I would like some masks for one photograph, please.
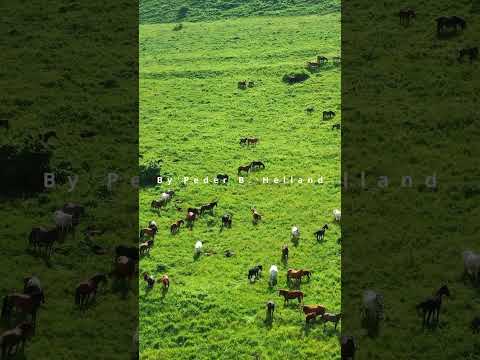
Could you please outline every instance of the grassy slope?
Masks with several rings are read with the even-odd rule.
[[[273,15],[300,15],[323,14],[340,10],[340,2],[336,0],[285,0],[281,1],[275,0],[234,0],[227,2],[223,0],[187,0],[183,1],[175,0],[168,0],[164,1],[154,0],[142,0],[140,3],[140,22],[144,24],[149,23],[163,23],[179,21],[201,21],[225,18],[248,16]]]
[[[340,70],[333,67],[313,76],[303,84],[288,86],[280,81],[285,73],[302,68],[306,60],[314,58],[319,53],[329,56],[339,55],[339,13],[322,16],[246,18],[208,23],[187,23],[181,32],[172,31],[172,25],[145,25],[140,30],[141,64],[140,96],[141,102],[140,150],[145,160],[161,158],[164,162],[163,173],[174,176],[213,176],[222,171],[234,176],[239,165],[258,158],[266,162],[266,170],[248,178],[260,180],[262,176],[325,176],[325,185],[242,185],[232,182],[227,186],[203,185],[181,186],[178,181],[172,186],[178,193],[175,202],[184,208],[219,199],[215,217],[205,215],[191,232],[184,229],[175,237],[168,235],[168,225],[185,214],[171,205],[159,216],[148,206],[167,186],[145,189],[140,194],[140,224],[154,219],[161,225],[156,246],[148,257],[141,261],[141,271],[148,271],[158,276],[167,271],[172,281],[170,292],[162,299],[158,287],[148,294],[142,281],[140,291],[141,353],[143,359],[244,359],[257,354],[263,359],[293,358],[302,359],[338,357],[337,337],[333,330],[324,332],[320,324],[305,332],[303,315],[295,305],[285,308],[274,290],[269,290],[265,279],[250,285],[246,278],[247,269],[260,262],[267,270],[272,263],[280,266],[279,287],[285,287],[286,266],[280,264],[281,245],[288,242],[292,224],[299,224],[303,235],[298,248],[290,244],[291,258],[288,267],[314,269],[311,283],[302,285],[306,303],[323,303],[332,311],[340,311],[340,248],[337,242],[341,232],[337,226],[332,226],[323,245],[317,244],[311,234],[321,225],[332,220],[331,210],[340,206],[340,188],[335,186],[340,170],[340,133],[331,130],[332,121],[321,121],[321,111],[327,109],[340,110]],[[264,303],[273,298],[278,305],[273,326],[270,330],[264,324]],[[198,239],[204,240],[206,251],[216,251],[216,255],[193,260],[193,244]],[[234,214],[234,228],[219,234],[219,216],[226,211]],[[237,139],[249,135],[259,136],[261,142],[256,149],[241,149]],[[251,225],[249,209],[255,205],[266,219],[256,227]],[[245,91],[236,90],[237,81],[245,78],[256,81],[257,87]],[[232,249],[237,255],[229,259],[222,257],[225,249]],[[313,104],[318,111],[309,116],[303,110]]]

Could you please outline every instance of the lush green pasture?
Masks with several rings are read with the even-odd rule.
[[[163,298],[159,287],[146,291],[144,282],[140,281],[140,350],[142,359],[314,359],[333,359],[339,356],[337,332],[329,325],[325,331],[319,322],[307,330],[304,326],[304,316],[296,304],[285,307],[276,289],[286,287],[286,271],[288,267],[313,269],[312,280],[302,284],[306,304],[323,303],[333,312],[340,312],[340,228],[333,223],[332,209],[340,207],[340,132],[331,129],[331,125],[340,121],[340,67],[327,66],[302,84],[288,85],[282,82],[282,76],[292,71],[302,71],[305,63],[320,54],[330,57],[340,55],[340,17],[338,13],[322,16],[245,18],[206,23],[185,23],[182,31],[172,31],[173,24],[140,26],[140,151],[144,161],[162,159],[162,175],[174,177],[173,184],[141,189],[140,197],[140,226],[154,218],[160,226],[154,249],[140,262],[140,273],[147,271],[157,277],[167,272],[172,280],[169,292]],[[201,205],[216,199],[220,202],[215,214],[202,216],[191,231],[183,228],[177,236],[169,235],[169,224],[185,216],[186,207]],[[281,177],[285,176],[324,178],[324,184],[262,184],[262,177]],[[246,184],[239,184],[236,176],[237,166],[261,159],[266,165],[266,170],[245,176]],[[150,209],[149,203],[169,187],[177,192],[173,202],[160,214]],[[232,176],[228,185],[182,183],[182,177],[213,177],[220,172]],[[254,284],[247,282],[248,268],[260,263],[264,268],[264,277]],[[278,304],[271,328],[265,324],[265,302],[272,299]],[[273,263],[279,267],[279,283],[275,289],[269,289],[267,284],[268,270]],[[261,140],[256,148],[240,148],[239,137],[256,136]],[[233,214],[233,228],[220,232],[220,216],[227,212]],[[326,223],[331,225],[323,243],[316,242],[312,233]],[[193,260],[193,250],[196,240],[204,241],[204,251],[212,254]],[[290,228],[295,224],[300,227],[301,238],[297,247],[290,242]],[[257,227],[252,224],[250,210],[254,205],[265,218]],[[286,243],[291,247],[289,264],[280,264],[281,246]],[[256,86],[243,91],[237,89],[237,82],[244,79],[255,81]],[[338,114],[334,120],[322,121],[322,110],[334,110]],[[227,258],[222,254],[227,248],[235,252],[235,257]],[[316,111],[309,115],[304,110],[313,105]]]

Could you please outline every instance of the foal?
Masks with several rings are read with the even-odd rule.
[[[447,285],[443,285],[436,293],[435,296],[431,297],[420,303],[416,307],[417,311],[421,310],[423,315],[423,322],[422,324],[423,328],[426,324],[430,324],[430,320],[433,314],[432,320],[436,319],[437,324],[439,320],[439,315],[442,302],[442,298],[445,294],[445,296],[451,296]]]

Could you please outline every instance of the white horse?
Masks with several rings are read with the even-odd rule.
[[[53,218],[56,226],[62,230],[63,231],[70,229],[73,225],[73,216],[62,211],[62,210],[58,210],[54,212]]]
[[[462,253],[463,260],[464,266],[464,276],[469,275],[473,280],[476,283],[478,279],[478,275],[480,270],[480,255],[473,252],[474,251],[467,250]]]
[[[300,232],[298,227],[297,226],[293,226],[291,230],[292,239],[298,240],[300,236]]]
[[[372,320],[376,322],[383,319],[383,308],[384,310],[383,296],[372,290],[366,290],[363,294],[363,314],[367,320]]]
[[[278,274],[278,269],[276,265],[271,265],[269,272],[270,276],[269,281],[270,286],[273,286],[277,284]]]
[[[340,221],[341,219],[341,211],[338,209],[334,209],[333,211],[333,215],[335,219],[335,221]]]
[[[199,256],[201,254],[203,245],[201,241],[197,241],[195,244],[194,252],[195,256]]]

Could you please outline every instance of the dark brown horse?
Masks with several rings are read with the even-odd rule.
[[[168,289],[170,285],[169,278],[167,274],[164,274],[161,279],[162,284],[164,289]]]
[[[283,296],[284,298],[284,303],[286,304],[292,299],[297,299],[299,303],[303,303],[304,293],[301,291],[291,291],[284,289],[280,289],[279,292],[279,296]]]
[[[275,303],[271,300],[267,302],[266,307],[266,312],[267,310],[266,317],[266,321],[268,322],[272,322],[273,320],[273,316],[275,309]]]
[[[34,327],[31,323],[27,322],[22,322],[14,328],[3,332],[0,336],[1,351],[2,355],[1,359],[7,359],[11,356],[15,356],[19,350],[24,351],[25,343],[33,334]]]
[[[246,172],[248,174],[250,172],[251,168],[251,164],[247,165],[241,166],[238,167],[238,175],[241,175],[242,172]]]
[[[282,247],[282,259],[284,262],[288,261],[289,253],[288,244],[284,244]]]
[[[113,269],[109,274],[119,280],[123,280],[128,282],[129,284],[136,272],[136,262],[130,258],[125,256],[119,256],[115,261]]]
[[[326,307],[322,305],[318,304],[314,305],[304,305],[302,308],[304,314],[316,313],[318,315],[322,315],[325,313],[326,309]]]
[[[224,214],[221,219],[222,221],[222,230],[225,226],[225,228],[231,228],[232,224],[232,215],[228,214]]]
[[[35,324],[37,311],[40,306],[41,302],[41,298],[40,297],[28,294],[12,293],[5,296],[2,307],[1,318],[9,322],[10,322],[13,312],[31,316],[32,323]]]
[[[216,206],[217,208],[218,203],[219,202],[215,201],[208,204],[204,205],[201,206],[200,210],[200,214],[204,214],[206,211],[213,212],[213,210]]]
[[[82,282],[77,285],[75,293],[75,303],[82,309],[89,304],[90,300],[94,300],[96,296],[99,284],[103,283],[107,283],[107,278],[105,274],[99,273],[92,277],[87,280]]]
[[[177,233],[180,229],[180,227],[184,224],[184,220],[178,220],[170,226],[170,233],[173,235]]]

